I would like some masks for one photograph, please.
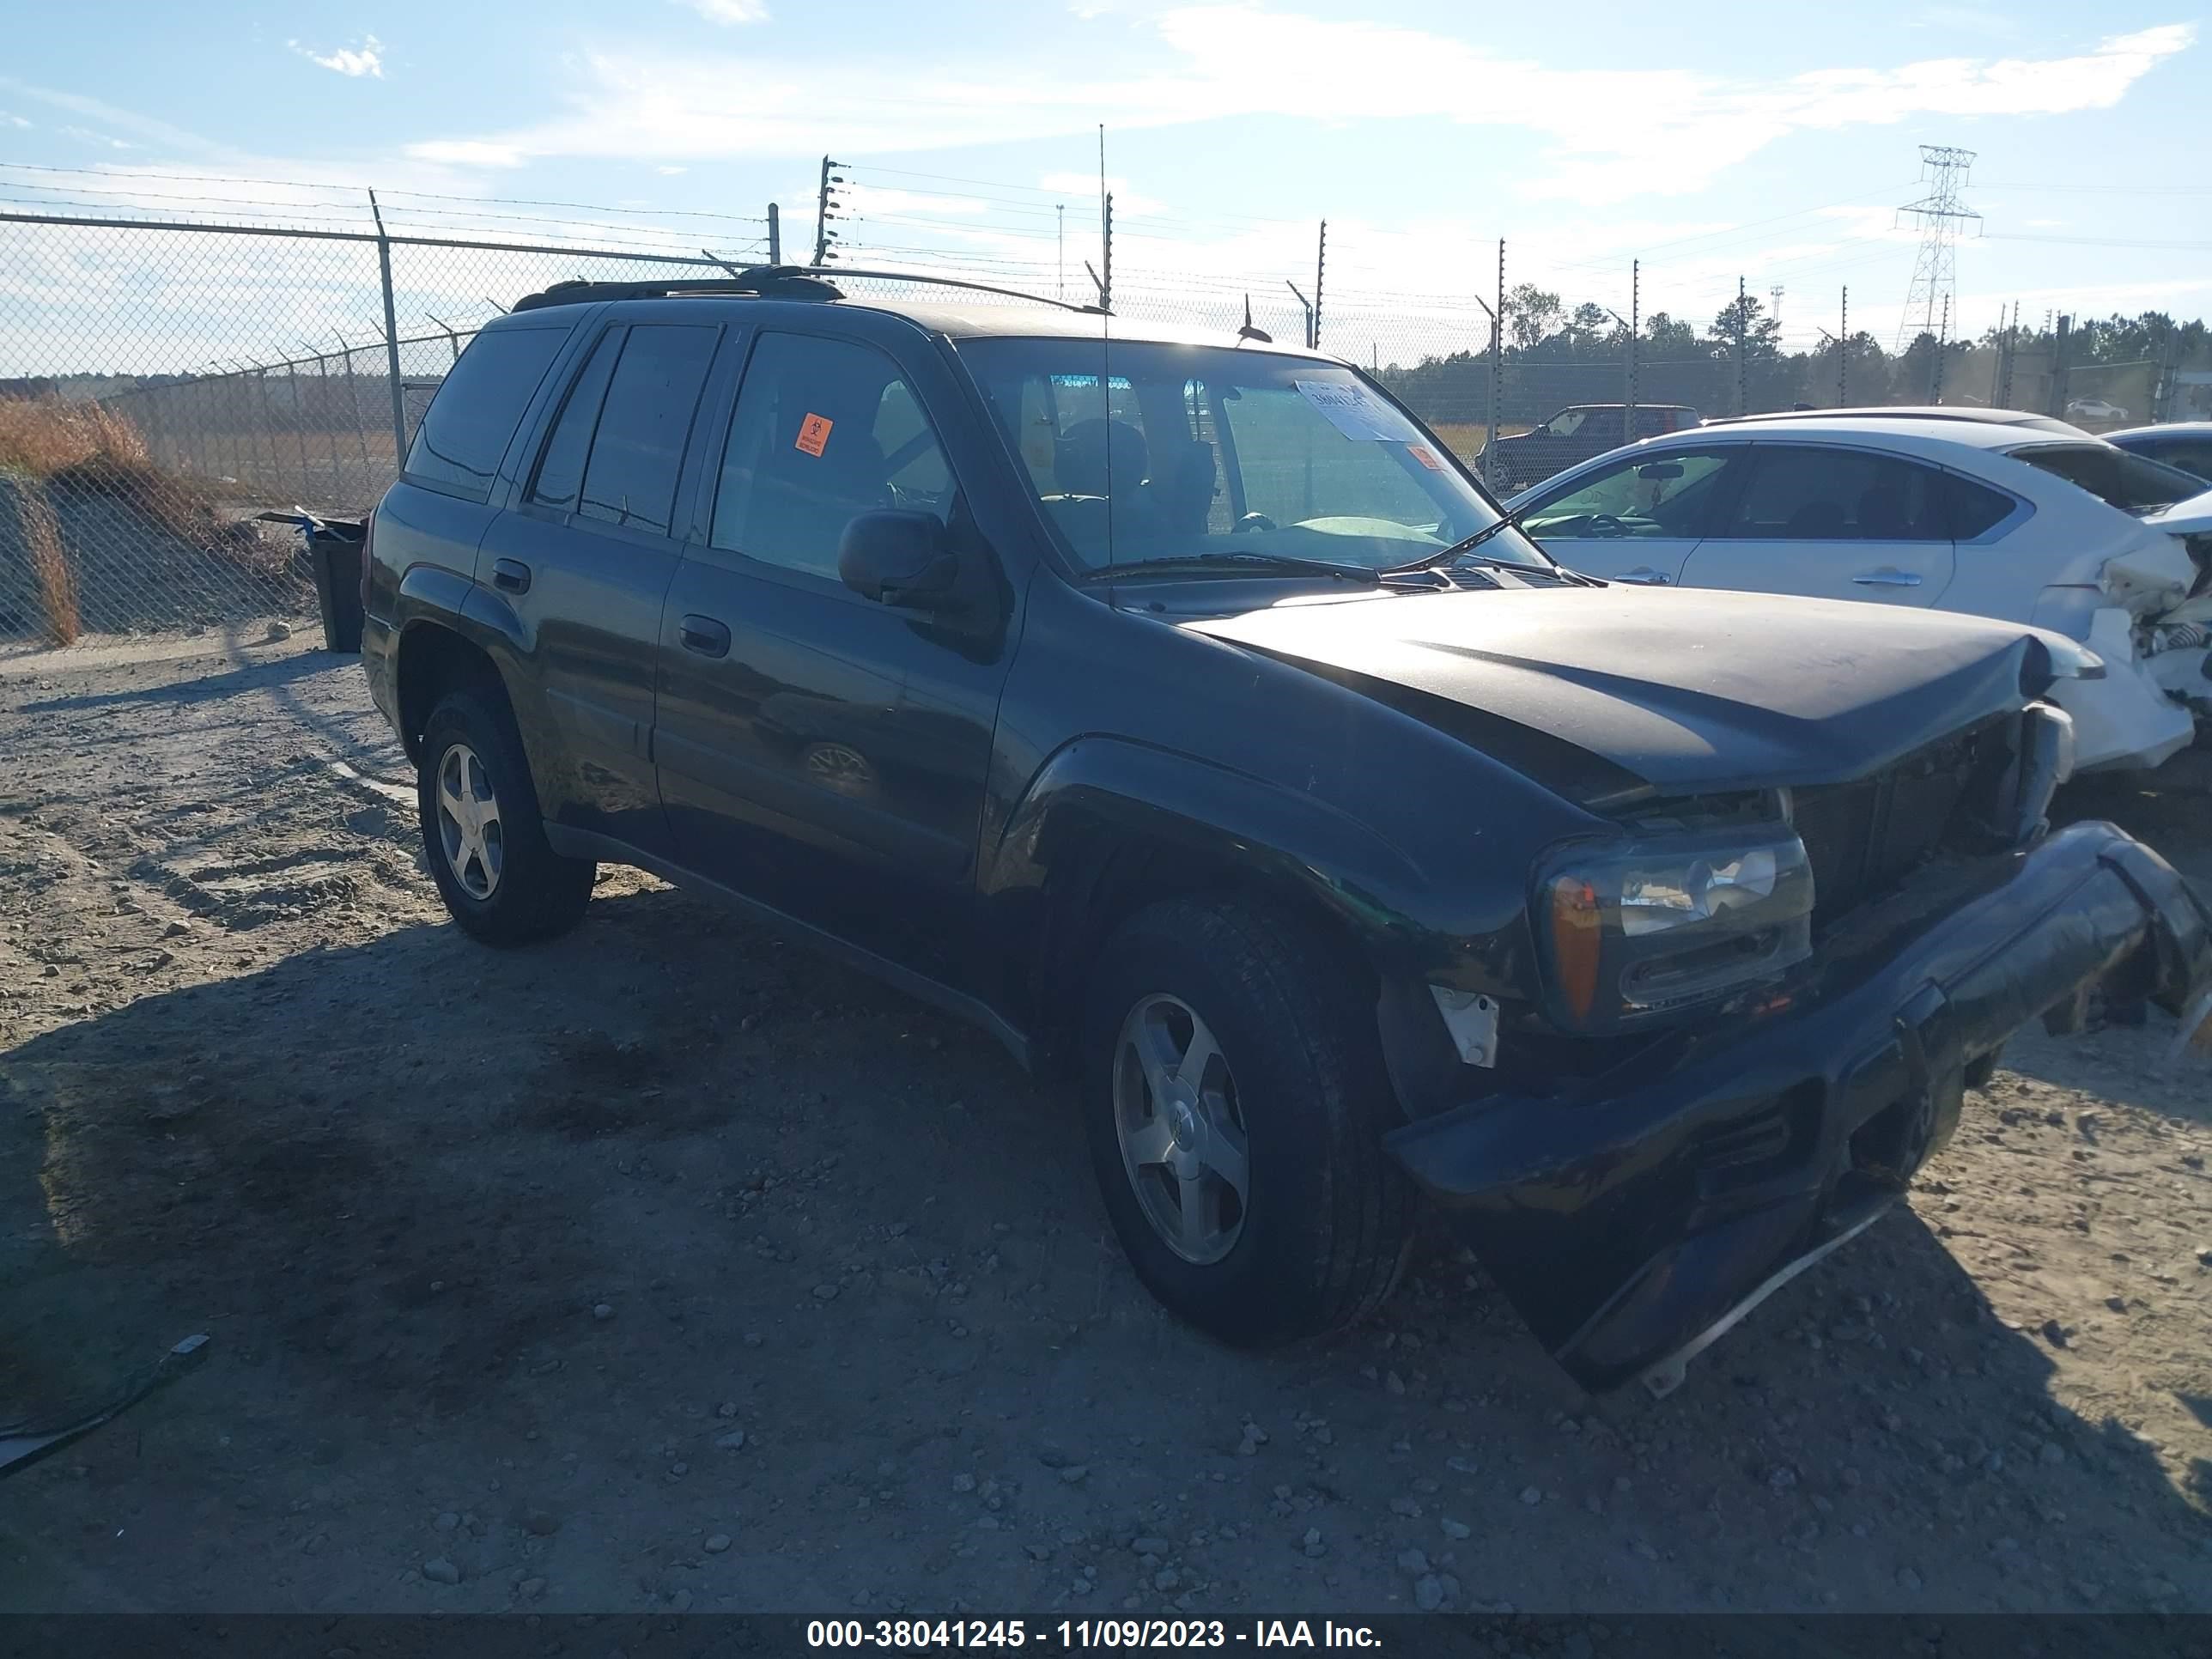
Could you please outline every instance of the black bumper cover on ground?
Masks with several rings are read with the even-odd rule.
[[[1389,1146],[1423,1190],[1438,1202],[1547,1347],[1584,1387],[1603,1391],[1644,1375],[1662,1387],[1684,1358],[1802,1262],[1863,1225],[1902,1193],[1912,1173],[1955,1127],[1969,1069],[2022,1026],[2099,981],[2180,1012],[2212,978],[2212,916],[2168,864],[2114,826],[2086,823],[2054,835],[2033,849],[1965,876],[1937,874],[1826,940],[1790,1005],[1663,1055],[1641,1055],[1631,1078],[1607,1078],[1571,1100],[1489,1097],[1394,1131]]]

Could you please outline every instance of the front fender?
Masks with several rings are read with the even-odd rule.
[[[1099,854],[1101,836],[1134,835],[1152,844],[1228,857],[1263,880],[1288,884],[1319,901],[1363,937],[1382,942],[1395,933],[1417,934],[1423,930],[1413,914],[1428,886],[1417,866],[1382,836],[1326,802],[1178,752],[1119,738],[1088,736],[1068,743],[1045,761],[1015,806],[979,875],[984,897],[994,901],[1042,893],[1051,881]]]

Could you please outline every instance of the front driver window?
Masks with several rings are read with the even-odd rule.
[[[1601,469],[1565,493],[1522,514],[1522,527],[1540,540],[1686,538],[1701,534],[1698,519],[1717,492],[1720,477],[1729,463],[1729,454],[1722,452],[1642,457]]]
[[[954,482],[933,428],[891,360],[868,346],[812,337],[769,333],[761,337],[747,368],[726,444],[713,515],[712,544],[767,563],[836,581],[839,545],[846,526],[860,513],[903,507],[949,514]]]

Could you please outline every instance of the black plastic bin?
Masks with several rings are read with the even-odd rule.
[[[289,514],[271,512],[258,515],[264,520],[293,524],[301,531],[313,574],[327,651],[356,654],[362,647],[362,622],[360,586],[365,528],[364,523],[324,520],[300,509]]]

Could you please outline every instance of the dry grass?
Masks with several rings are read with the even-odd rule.
[[[13,472],[70,498],[111,500],[125,506],[189,546],[223,556],[264,578],[278,574],[284,562],[251,527],[227,519],[212,495],[197,483],[162,470],[153,459],[142,434],[127,417],[93,404],[16,398],[0,400],[0,471]]]
[[[58,522],[52,507],[41,492],[23,489],[16,495],[24,544],[27,550],[51,643],[63,647],[75,643],[82,631],[76,575],[63,548]]]
[[[0,398],[0,469],[42,480],[93,462],[118,469],[151,469],[151,463],[143,437],[128,419],[94,404],[54,399]]]

